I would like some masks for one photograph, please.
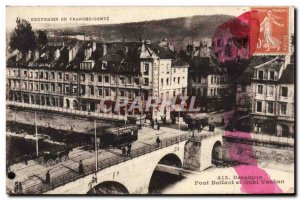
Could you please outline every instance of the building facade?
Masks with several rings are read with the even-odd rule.
[[[251,83],[252,105],[251,114],[253,127],[253,131],[259,133],[266,133],[279,136],[294,137],[294,64],[286,64],[281,58],[275,58],[254,68],[254,75]]]
[[[148,42],[116,43],[105,43],[85,42],[79,41],[77,44],[68,46],[60,45],[43,46],[25,55],[20,52],[14,54],[7,61],[7,100],[30,104],[43,105],[95,112],[100,112],[100,101],[103,97],[111,99],[105,103],[107,107],[114,107],[115,100],[118,96],[127,97],[130,103],[137,96],[141,95],[143,100],[147,100],[148,96],[156,96],[159,98],[164,94],[171,95],[186,94],[188,66],[186,63],[179,63],[174,52],[169,49],[161,47],[157,44]],[[171,84],[174,77],[178,82],[178,84]]]

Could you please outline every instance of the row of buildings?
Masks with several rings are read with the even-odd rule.
[[[287,56],[285,57],[270,57],[257,65],[249,65],[249,67],[240,79],[237,85],[236,104],[236,126],[238,130],[247,131],[253,131],[257,133],[268,133],[273,135],[290,137],[294,137],[295,129],[294,123],[295,115],[295,105],[294,98],[295,100],[294,69],[294,62]],[[256,60],[261,58],[258,57],[253,59]]]
[[[111,101],[106,101],[108,107],[113,107],[117,96],[122,96],[132,100],[137,96],[141,95],[143,100],[147,100],[149,95],[159,98],[166,96],[168,98],[179,95],[186,95],[187,90],[188,68],[189,65],[175,56],[174,52],[155,43],[145,42],[112,43],[78,42],[71,45],[46,45],[24,55],[20,52],[16,51],[7,61],[7,72],[8,100],[26,103],[59,107],[96,112],[100,112],[99,106],[101,98],[106,97],[110,97]]]
[[[109,97],[111,101],[106,101],[106,106],[113,108],[117,96],[127,97],[130,104],[136,96],[141,96],[144,103],[150,95],[159,98],[165,96],[169,99],[176,96],[185,95],[197,97],[196,106],[200,108],[201,112],[210,112],[219,110],[236,108],[236,125],[237,129],[248,131],[275,133],[279,135],[290,135],[294,128],[294,90],[293,73],[294,66],[287,59],[275,58],[258,62],[259,64],[250,64],[242,75],[239,82],[235,80],[228,68],[218,61],[224,57],[222,52],[216,56],[213,52],[217,49],[224,49],[234,55],[232,60],[236,62],[248,58],[243,56],[246,50],[244,45],[235,45],[237,40],[245,43],[242,38],[228,38],[220,40],[215,37],[213,42],[209,40],[200,41],[199,44],[189,43],[185,49],[177,53],[172,45],[166,39],[153,44],[149,41],[129,42],[98,43],[91,41],[72,40],[71,42],[51,42],[25,54],[16,50],[7,59],[7,100],[12,101],[94,112],[100,112],[100,100],[105,97]],[[171,113],[157,109],[156,113],[151,113],[155,117]],[[117,112],[123,114],[123,109]]]

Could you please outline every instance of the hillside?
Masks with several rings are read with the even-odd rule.
[[[213,15],[211,16],[201,16],[185,17],[170,19],[129,23],[106,25],[98,25],[82,26],[74,28],[68,28],[56,30],[58,33],[62,34],[83,33],[87,35],[91,35],[99,37],[102,41],[122,41],[124,37],[126,41],[135,41],[140,40],[142,36],[146,39],[153,41],[160,40],[166,38],[173,43],[176,48],[180,48],[181,45],[185,44],[189,41],[196,40],[205,37],[211,38],[214,32],[218,26],[229,19],[233,18],[233,16],[223,15]]]

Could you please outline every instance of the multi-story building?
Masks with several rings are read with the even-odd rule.
[[[227,73],[227,69],[218,65],[211,57],[195,57],[192,59],[191,66],[189,72],[189,96],[196,96],[198,101],[197,106],[203,111],[212,111],[231,107],[235,101],[232,101],[234,91],[232,91],[232,86],[230,78]]]
[[[146,100],[150,94],[159,98],[163,95],[171,96],[186,93],[187,85],[187,81],[188,65],[177,58],[175,53],[170,49],[162,47],[155,43],[145,42],[117,43],[107,43],[81,42],[69,46],[59,45],[43,46],[25,55],[19,52],[12,56],[7,61],[7,78],[8,100],[32,104],[43,105],[73,109],[99,112],[100,100],[104,97],[110,97],[111,101],[106,101],[106,106],[113,107],[117,96],[127,97],[130,101],[141,93],[143,100]],[[176,85],[172,82],[175,77]]]
[[[294,132],[294,64],[288,64],[279,58],[275,58],[254,68],[254,76],[251,82],[252,96],[252,111],[251,113],[254,132],[258,132],[267,133],[279,136],[293,136]]]

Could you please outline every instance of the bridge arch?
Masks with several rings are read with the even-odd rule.
[[[212,147],[211,154],[212,163],[217,163],[221,161],[222,159],[222,144],[219,140],[217,141],[216,141]]]
[[[176,177],[173,175],[161,174],[162,172],[157,171],[157,166],[160,165],[158,164],[171,166],[181,168],[183,167],[183,159],[180,158],[177,154],[173,153],[168,153],[161,158],[154,167],[151,174],[148,187],[148,192],[151,193],[156,193],[163,189],[167,186],[178,181],[178,179],[180,179],[183,177]]]
[[[118,182],[114,181],[105,181],[95,186],[86,193],[92,195],[99,194],[129,194],[129,192],[127,188],[122,184]]]

